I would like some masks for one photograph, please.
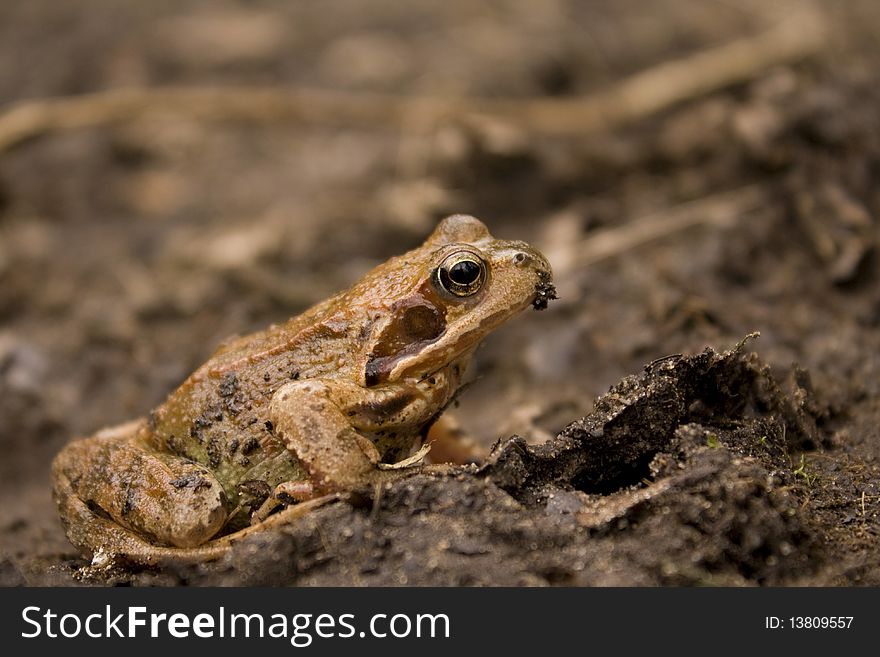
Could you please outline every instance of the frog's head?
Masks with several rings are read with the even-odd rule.
[[[539,310],[547,306],[548,301],[556,298],[550,265],[542,254],[525,242],[494,239],[482,222],[472,216],[454,215],[443,220],[429,238],[418,248],[390,261],[373,272],[362,282],[382,290],[383,313],[375,313],[363,360],[363,383],[368,386],[398,380],[405,376],[421,378],[437,371],[472,351],[487,334],[530,305]]]

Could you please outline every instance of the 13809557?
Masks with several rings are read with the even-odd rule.
[[[793,616],[789,618],[789,627],[793,629],[848,629],[851,627],[854,617],[850,616]]]

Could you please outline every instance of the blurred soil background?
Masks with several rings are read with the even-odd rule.
[[[880,183],[880,6],[875,2],[565,1],[285,2],[281,0],[153,2],[4,0],[0,13],[0,584],[320,584],[880,584],[880,274],[877,262]],[[441,217],[454,211],[477,215],[500,237],[526,240],[544,250],[556,269],[560,300],[497,331],[478,352],[472,383],[454,411],[462,426],[486,447],[506,437],[481,475],[400,484],[364,509],[337,503],[294,528],[240,549],[220,565],[93,576],[65,538],[51,499],[48,465],[66,441],[149,412],[225,338],[279,322],[347,286],[370,267],[422,241]],[[739,351],[646,364],[669,355],[728,349],[755,330],[762,334]],[[601,442],[616,421],[637,453]],[[215,97],[155,96],[168,88],[225,90]],[[140,89],[130,102],[108,108],[105,92]],[[93,99],[82,105],[41,103],[52,96]],[[678,410],[659,421],[651,414],[672,398]],[[620,422],[614,413],[639,406]]]

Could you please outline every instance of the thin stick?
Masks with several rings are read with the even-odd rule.
[[[563,276],[577,270],[620,255],[643,245],[695,226],[704,225],[722,226],[731,224],[748,212],[760,207],[766,198],[759,186],[754,185],[697,199],[663,211],[645,216],[619,227],[600,232],[571,246],[568,250],[570,255],[557,270],[557,275]]]
[[[568,99],[537,98],[509,100],[418,96],[412,97],[336,91],[263,87],[178,87],[110,90],[76,96],[22,101],[0,110],[0,152],[42,134],[162,116],[182,116],[197,120],[262,123],[285,122],[301,124],[379,126],[398,125],[415,114],[423,121],[438,121],[453,116],[502,118],[544,135],[583,135],[605,131],[640,119],[684,101],[753,78],[769,68],[801,60],[820,51],[829,37],[819,13],[806,9],[763,32],[647,69],[597,93]]]

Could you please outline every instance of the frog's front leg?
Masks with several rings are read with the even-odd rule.
[[[53,464],[53,476],[56,500],[72,541],[92,551],[102,547],[120,550],[117,532],[108,519],[155,544],[188,547],[200,545],[217,533],[226,521],[228,512],[225,493],[216,478],[202,466],[174,455],[154,451],[142,440],[143,420],[100,432],[93,437],[72,442],[57,456]]]
[[[382,458],[399,460],[408,456],[418,432],[422,416],[430,413],[424,399],[415,391],[387,393],[379,389],[366,389],[349,382],[331,380],[311,379],[289,383],[276,392],[270,406],[270,417],[276,434],[309,470],[313,489],[311,495],[362,489],[369,486],[405,476],[405,472],[379,467]]]

